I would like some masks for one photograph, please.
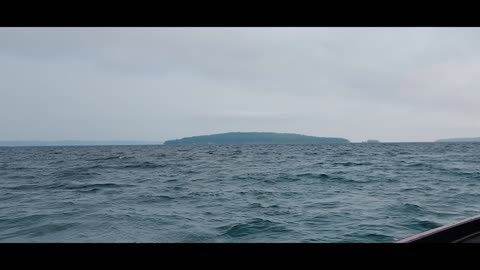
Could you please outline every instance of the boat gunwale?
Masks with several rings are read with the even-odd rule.
[[[460,243],[463,241],[470,239],[472,235],[478,235],[480,232],[480,215],[472,217],[460,221],[449,224],[423,232],[401,240],[396,243]]]

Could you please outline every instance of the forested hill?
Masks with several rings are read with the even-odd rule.
[[[228,133],[216,134],[210,135],[196,136],[173,140],[164,141],[164,145],[187,144],[309,144],[330,143],[349,143],[349,140],[342,138],[309,136],[297,134],[285,133],[261,132],[232,132]]]

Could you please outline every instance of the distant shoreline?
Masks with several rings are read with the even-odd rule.
[[[340,143],[336,142],[327,142],[325,141],[321,143],[315,142],[301,142],[303,143],[294,142],[290,143],[286,142],[254,142],[246,143],[244,142],[240,143],[236,142],[220,143],[167,143],[170,141],[92,141],[69,140],[57,141],[8,141],[10,140],[0,141],[0,147],[40,147],[69,146],[119,146],[162,145],[170,146],[173,145],[219,145],[219,144],[226,145],[262,145],[267,144],[272,145],[279,144],[277,145],[286,144],[330,144],[383,144],[418,143],[480,143],[480,140],[474,140],[478,138],[471,138],[463,139],[443,139],[434,141],[416,142],[386,142],[382,141],[374,143],[368,143],[365,141],[353,142],[349,141]],[[324,137],[314,137],[316,138],[326,138]],[[189,138],[196,138],[194,137],[186,137]],[[305,136],[308,137],[312,137],[314,136]],[[299,135],[304,136],[306,135]]]
[[[480,142],[480,137],[472,138],[455,138],[443,139],[437,140],[434,142]]]
[[[393,142],[369,143],[358,142],[342,143],[301,143],[290,143],[292,144],[284,143],[246,143],[212,144],[168,144],[166,145],[161,143],[149,144],[101,144],[61,144],[48,144],[39,145],[41,144],[29,145],[6,145],[0,144],[0,148],[32,147],[79,147],[112,146],[166,146],[170,147],[183,146],[192,146],[223,145],[332,145],[355,144],[368,145],[391,144],[438,144],[476,144],[480,143],[476,141],[452,142],[443,142],[431,141],[427,142]]]
[[[161,141],[81,141],[65,140],[63,141],[0,141],[0,147],[34,147],[39,146],[37,147],[44,146],[110,146],[131,145],[131,146],[138,145],[161,145],[164,143]]]

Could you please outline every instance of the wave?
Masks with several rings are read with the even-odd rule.
[[[322,173],[318,174],[310,173],[301,173],[303,174],[298,174],[295,176],[300,177],[305,177],[319,179],[331,179],[332,177],[326,174]]]
[[[270,191],[260,190],[253,190],[247,193],[250,193],[255,196],[266,196],[264,195],[273,196],[274,194],[274,192]],[[241,194],[246,194],[246,192],[238,192]]]
[[[276,204],[271,205],[267,206],[262,205],[261,203],[252,203],[247,207],[252,208],[269,209],[273,208],[277,209],[275,208],[280,208],[280,206]]]
[[[369,239],[368,242],[372,242],[387,243],[395,241],[395,238],[390,235],[388,235],[377,233],[370,233],[360,234],[356,233],[358,234],[351,234],[350,236],[354,237],[358,239]]]
[[[148,169],[163,168],[169,166],[165,164],[158,164],[150,162],[141,162],[143,163],[132,164],[123,166],[122,168],[129,169]]]
[[[269,175],[262,173],[247,173],[245,174],[232,176],[231,180],[257,180],[261,181],[261,180],[265,181],[269,181],[270,180],[266,177]]]
[[[174,200],[174,197],[173,197],[166,195],[152,195],[148,196],[146,195],[142,195],[136,201],[139,203],[149,203],[164,202]]]
[[[74,190],[81,189],[93,189],[98,188],[96,189],[114,188],[133,187],[136,185],[121,184],[109,183],[95,183],[93,184],[74,184],[64,185],[63,188],[66,189]]]
[[[437,228],[442,226],[444,224],[440,224],[436,222],[428,220],[414,220],[407,226],[409,227],[416,230],[421,231],[425,231]]]
[[[10,167],[7,165],[5,165],[1,168],[4,169],[16,171],[21,171],[25,170],[34,169],[34,168],[25,167],[19,166],[21,167]]]
[[[85,178],[97,176],[101,175],[100,173],[92,172],[88,172],[88,168],[80,168],[73,170],[69,170],[57,172],[54,174],[56,178],[64,179],[81,178]]]
[[[234,238],[243,237],[255,234],[268,233],[285,233],[291,231],[279,223],[264,219],[256,218],[249,221],[242,223],[237,223],[232,225],[219,227],[218,230],[223,231],[222,236]]]
[[[333,163],[332,165],[336,165],[348,167],[355,166],[363,166],[372,165],[372,163],[355,162],[335,162],[337,163]]]
[[[4,218],[0,219],[2,226],[3,230],[22,227],[28,227],[34,225],[42,224],[42,222],[49,222],[50,220],[69,217],[70,216],[79,214],[76,212],[61,212],[63,213],[40,214],[33,214],[25,216]]]
[[[64,187],[66,185],[63,183],[56,183],[40,184],[36,183],[38,184],[29,184],[19,185],[11,187],[6,187],[7,189],[21,191],[35,190],[39,190],[43,189],[46,190]]]
[[[89,161],[106,161],[110,160],[127,159],[131,159],[135,157],[131,156],[125,156],[115,155],[117,156],[113,156],[98,158],[86,160]]]
[[[353,183],[362,183],[371,182],[371,180],[363,180],[361,181],[342,177],[329,175],[328,174],[320,173],[305,173],[301,174],[297,174],[296,176],[298,177],[311,179],[329,181],[333,181],[336,183],[346,183],[344,184]]]
[[[52,224],[47,224],[36,226],[32,228],[21,229],[11,233],[4,234],[0,236],[0,240],[5,240],[13,237],[17,238],[20,237],[27,237],[32,238],[41,237],[47,235],[52,234],[70,229],[79,223],[54,223]]]
[[[416,204],[408,203],[404,203],[399,206],[402,210],[403,208],[403,212],[411,212],[418,213],[418,212],[423,210],[424,209],[420,206]]]
[[[23,226],[31,224],[35,224],[41,221],[41,220],[45,220],[51,217],[51,215],[45,214],[31,214],[33,215],[21,216],[23,217],[8,218],[0,219],[0,221],[4,224],[12,225],[17,226]]]
[[[15,175],[11,176],[8,176],[9,179],[35,179],[36,177],[32,175]]]
[[[132,187],[136,185],[125,184],[105,183],[81,184],[63,183],[51,183],[49,184],[35,184],[19,185],[12,187],[7,187],[8,189],[13,190],[23,191],[34,190],[38,190],[42,189],[47,190],[63,189],[68,190],[95,189],[115,188]]]
[[[406,167],[413,168],[422,168],[435,170],[433,169],[440,169],[433,166],[433,165],[429,163],[417,162],[415,163],[410,163],[405,165]]]

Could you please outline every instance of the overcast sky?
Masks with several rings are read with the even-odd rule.
[[[355,142],[370,139],[385,141],[430,141],[442,138],[480,136],[480,29],[476,28],[0,28],[0,140],[165,140],[181,137],[235,131],[264,131],[297,133],[316,136],[343,137]]]

